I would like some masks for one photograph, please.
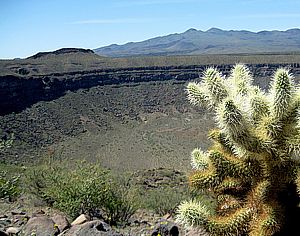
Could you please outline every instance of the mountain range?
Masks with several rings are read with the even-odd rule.
[[[154,56],[159,55],[163,56],[172,55],[188,55],[211,54],[261,53],[300,52],[300,29],[296,28],[283,31],[273,30],[275,31],[266,31],[254,32],[243,30],[223,30],[216,28],[212,28],[206,31],[197,30],[192,28],[182,33],[177,33],[154,38],[139,42],[130,42],[123,45],[114,44],[107,46],[94,49],[94,52],[103,56],[118,57],[147,56],[149,55]]]

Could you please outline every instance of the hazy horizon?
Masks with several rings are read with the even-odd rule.
[[[73,0],[55,0],[49,1],[27,0],[12,0],[8,2],[0,1],[0,32],[2,36],[0,46],[0,59],[24,58],[42,51],[51,51],[66,47],[71,48],[86,48],[93,49],[113,44],[122,44],[141,41],[160,36],[176,33],[181,33],[191,28],[204,31],[214,27],[226,30],[246,30],[254,32],[265,30],[285,30],[293,28],[299,28],[300,13],[296,12],[300,6],[300,2],[293,0],[282,1],[274,0],[242,0],[216,1],[202,0],[146,0],[142,1],[134,0],[89,1]]]

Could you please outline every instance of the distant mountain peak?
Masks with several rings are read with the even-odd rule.
[[[176,33],[165,36],[162,36],[146,40],[141,42],[131,43],[116,46],[112,45],[93,50],[98,54],[103,56],[120,57],[142,56],[169,55],[188,55],[211,54],[225,54],[248,53],[277,53],[300,52],[300,29],[291,29],[284,31],[275,30],[269,31],[252,32],[245,30],[224,30],[213,27],[206,31],[203,31],[191,28],[182,33]]]
[[[225,32],[223,30],[218,28],[213,27],[209,29],[205,32],[212,33],[216,33]]]
[[[194,28],[191,28],[187,30],[183,33],[185,33],[198,32],[198,30]]]
[[[300,29],[298,28],[291,28],[293,29],[289,29],[285,32],[295,33],[299,33],[300,31]]]

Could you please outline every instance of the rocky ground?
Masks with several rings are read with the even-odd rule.
[[[208,235],[203,229],[186,229],[181,225],[176,223],[170,214],[160,217],[152,213],[140,211],[134,215],[128,224],[120,228],[112,227],[103,221],[98,219],[89,218],[88,216],[83,214],[70,223],[67,217],[62,213],[55,213],[51,215],[42,210],[40,210],[31,214],[21,211],[12,211],[7,214],[0,215],[0,235],[3,236],[13,235],[34,236],[88,236],[151,236],[176,236],[180,235],[191,236],[204,236]]]
[[[187,235],[191,236],[202,235],[207,235],[202,229],[187,229],[182,225],[175,222],[175,213],[171,212],[164,215],[159,214],[149,209],[140,209],[125,223],[121,225],[111,227],[100,218],[92,217],[83,214],[72,220],[63,213],[53,208],[51,208],[41,199],[27,192],[23,192],[13,203],[7,200],[0,200],[0,236],[14,235],[35,236],[51,236],[55,235],[66,236],[85,236],[89,235],[100,236],[148,236]],[[165,185],[172,188],[186,188],[187,184],[187,179],[185,173],[179,171],[168,169],[161,168],[157,169],[134,172],[131,178],[134,185],[139,186],[144,190],[155,189],[161,189],[161,194],[165,194],[164,189]],[[145,198],[148,197],[147,192],[145,192]]]
[[[78,159],[87,159],[91,161],[96,161],[116,172],[137,171],[135,175],[136,184],[141,185],[146,189],[156,188],[161,185],[170,186],[174,179],[180,180],[181,185],[187,185],[186,178],[182,176],[182,170],[189,170],[190,154],[191,150],[199,145],[205,148],[209,146],[209,142],[206,138],[207,132],[214,122],[208,114],[204,114],[201,109],[192,108],[186,99],[184,88],[185,84],[174,81],[161,82],[141,83],[134,86],[120,85],[99,86],[88,89],[82,89],[75,92],[68,92],[65,96],[49,102],[39,102],[19,113],[13,113],[0,117],[0,124],[2,137],[9,137],[10,133],[15,133],[15,139],[12,147],[1,153],[1,159],[5,161],[16,162],[34,163],[41,158],[47,156],[49,152],[55,152],[59,158]],[[158,215],[148,210],[139,210],[125,226],[112,229],[98,219],[90,219],[85,223],[72,227],[68,226],[67,231],[57,227],[58,223],[52,218],[58,216],[65,219],[61,212],[48,208],[44,203],[31,196],[23,195],[18,201],[13,204],[1,201],[0,206],[0,229],[3,235],[18,231],[20,235],[45,235],[48,229],[51,235],[164,235],[162,231],[174,229],[174,236],[177,231],[182,235],[187,235],[182,226],[175,224],[173,216]],[[180,171],[166,171],[160,167],[170,168]]]
[[[7,114],[0,117],[0,138],[7,139],[12,133],[16,136],[13,147],[0,154],[0,160],[6,160],[22,162],[31,162],[46,156],[48,152],[56,151],[62,158],[77,159],[86,159],[94,161],[100,161],[104,166],[112,169],[131,170],[155,168],[159,167],[174,168],[189,168],[189,158],[191,150],[196,147],[207,149],[210,144],[207,138],[207,133],[214,125],[214,120],[210,114],[192,106],[188,103],[185,92],[186,82],[171,79],[167,81],[158,81],[97,86],[73,91],[68,91],[61,97],[48,101],[40,101],[20,112]],[[269,78],[255,78],[255,83],[264,88],[268,86]],[[270,68],[266,67],[269,74]]]
[[[144,83],[134,86],[100,86],[75,92],[70,92],[58,99],[48,102],[40,102],[25,110],[20,113],[13,113],[0,117],[0,128],[4,137],[13,132],[16,138],[13,147],[0,154],[2,159],[21,161],[34,161],[46,155],[49,150],[55,150],[64,158],[80,159],[84,158],[94,161],[99,161],[105,166],[113,169],[132,170],[162,167],[179,169],[183,167],[189,168],[189,157],[192,149],[199,146],[206,149],[209,144],[207,133],[214,122],[209,115],[189,105],[184,90],[184,84],[173,81],[162,82]]]

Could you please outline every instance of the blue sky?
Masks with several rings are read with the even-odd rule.
[[[300,0],[294,0],[163,0],[0,0],[0,59],[9,58],[26,57],[41,51],[50,51],[65,47],[95,48],[115,43],[120,44],[133,41],[139,41],[158,36],[183,32],[190,28],[195,28],[201,30],[206,30],[213,27],[229,30],[249,30],[253,31],[270,30],[283,30],[300,27]]]

